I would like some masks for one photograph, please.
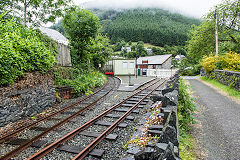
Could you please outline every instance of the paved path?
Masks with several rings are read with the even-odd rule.
[[[196,120],[200,122],[199,126],[202,126],[197,130],[201,129],[203,134],[196,134],[197,141],[200,141],[202,147],[206,149],[209,155],[203,159],[218,160],[240,160],[240,105],[226,97],[222,95],[215,90],[196,79],[189,79],[190,84],[193,86],[194,96],[196,96],[197,106],[200,112],[196,114]]]

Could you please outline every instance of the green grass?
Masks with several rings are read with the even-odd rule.
[[[191,135],[191,129],[190,124],[192,124],[195,122],[193,117],[192,115],[196,108],[193,102],[194,102],[193,98],[191,97],[189,92],[188,91],[190,88],[190,86],[184,83],[184,82],[181,78],[179,86],[179,102],[178,110],[179,126],[179,155],[182,160],[191,160],[196,159],[196,154],[193,149],[194,149],[194,140]]]
[[[179,157],[183,160],[192,160],[196,159],[196,156],[194,150],[193,152],[194,144],[195,146],[194,140],[190,133],[189,133],[183,129],[180,129],[179,138]]]
[[[239,92],[228,86],[224,85],[219,82],[215,80],[210,79],[205,77],[201,77],[202,80],[209,83],[225,92],[230,96],[232,96],[240,100],[240,92]]]
[[[156,46],[149,43],[144,43],[144,47],[147,48],[155,47],[158,48],[163,49],[163,47]],[[136,45],[138,43],[136,42],[132,42],[132,45]]]

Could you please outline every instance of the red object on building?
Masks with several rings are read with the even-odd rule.
[[[113,75],[113,72],[105,72],[105,75]]]

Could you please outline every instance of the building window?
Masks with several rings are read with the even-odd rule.
[[[129,64],[129,68],[132,69],[134,68],[134,62],[130,62]]]
[[[123,62],[123,68],[126,69],[128,68],[128,63],[127,62]]]

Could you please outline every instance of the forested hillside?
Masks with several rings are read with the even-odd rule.
[[[160,9],[142,9],[138,8],[138,9],[123,10],[119,11],[115,10],[107,10],[105,11],[97,9],[91,9],[96,13],[100,19],[103,27],[102,32],[110,37],[112,43],[115,43],[120,40],[131,41],[137,42],[138,41],[142,41],[146,43],[149,43],[160,46],[169,45],[171,46],[176,45],[185,45],[187,38],[187,34],[193,24],[198,25],[200,24],[200,20],[186,17],[176,13],[171,13],[167,11]]]

